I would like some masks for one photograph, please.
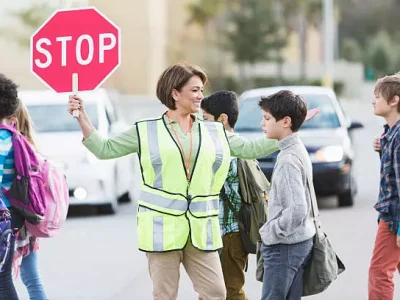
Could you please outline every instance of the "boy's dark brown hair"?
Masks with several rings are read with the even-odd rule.
[[[388,103],[396,96],[400,97],[400,73],[396,73],[396,74],[390,76],[386,76],[382,78],[378,79],[377,84],[376,82],[374,93],[377,94],[381,94],[382,96]],[[400,112],[400,100],[397,106],[397,111]]]
[[[292,125],[291,128],[292,132],[297,132],[303,123],[306,117],[307,113],[307,104],[301,96],[293,94],[290,90],[282,90],[278,92],[267,97],[262,97],[258,104],[263,110],[269,113],[278,121],[286,117],[290,117]]]
[[[201,108],[213,116],[216,121],[222,114],[226,114],[228,117],[228,122],[229,126],[233,129],[234,128],[238,118],[239,112],[237,95],[234,91],[221,90],[223,91],[218,91],[214,93],[207,97],[205,97],[201,103]]]
[[[161,75],[158,81],[156,90],[157,98],[166,106],[170,109],[175,110],[176,106],[175,101],[172,96],[172,91],[175,89],[180,92],[181,90],[193,76],[198,76],[202,81],[204,86],[207,82],[207,77],[204,71],[200,67],[184,63],[177,63],[167,68]]]

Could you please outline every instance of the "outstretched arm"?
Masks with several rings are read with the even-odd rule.
[[[82,100],[79,96],[69,96],[68,111],[72,116],[74,110],[79,109],[79,116],[77,120],[81,128],[84,139],[83,143],[85,147],[97,157],[100,159],[109,159],[116,158],[133,153],[138,152],[138,137],[136,127],[134,127],[112,138],[106,139],[99,134],[92,124],[84,108],[84,104]]]

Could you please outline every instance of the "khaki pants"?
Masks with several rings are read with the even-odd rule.
[[[174,251],[162,253],[147,253],[149,273],[153,283],[153,300],[174,300],[177,298],[180,274],[180,264],[183,263],[185,269],[193,283],[194,289],[199,295],[199,300],[224,300],[226,297],[226,293],[220,260],[218,252],[205,252],[195,249],[189,241],[182,251]]]
[[[224,235],[223,240],[223,248],[221,254],[221,260],[223,272],[227,293],[227,300],[245,300],[249,298],[247,298],[243,289],[245,282],[245,276],[244,271],[246,264],[248,260],[248,253],[245,248],[241,238],[239,232],[235,232]]]

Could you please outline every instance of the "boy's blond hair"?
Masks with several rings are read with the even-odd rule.
[[[382,78],[378,79],[377,84],[376,82],[374,93],[377,94],[381,94],[382,96],[388,103],[396,96],[400,97],[400,73],[396,73],[396,74],[390,76],[386,76]],[[400,112],[400,100],[397,106],[397,111]]]

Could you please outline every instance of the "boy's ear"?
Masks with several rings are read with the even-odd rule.
[[[286,128],[291,128],[292,124],[292,121],[290,117],[287,116],[283,118],[283,127]]]
[[[221,114],[217,120],[218,121],[222,122],[225,126],[228,122],[228,118],[227,114],[223,113],[224,114]]]
[[[393,106],[397,106],[400,100],[400,97],[397,95],[395,95],[389,102],[390,105]]]

